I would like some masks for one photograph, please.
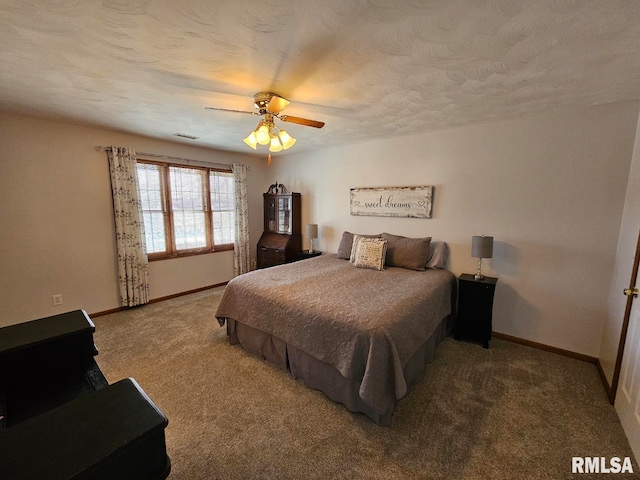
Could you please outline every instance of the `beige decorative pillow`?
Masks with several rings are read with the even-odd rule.
[[[353,239],[355,234],[344,230],[338,249],[337,254],[337,258],[343,259],[350,260],[353,244]],[[365,237],[375,237],[379,238],[380,234],[375,235],[359,235]]]
[[[378,241],[382,240],[378,236],[374,236],[364,235],[353,234],[352,248],[350,254],[349,261],[354,264],[356,252],[359,244],[363,242]]]
[[[374,269],[380,271],[384,270],[385,260],[388,242],[380,239],[368,239],[368,241],[362,241],[357,244],[357,246],[354,258],[354,266],[358,268]]]

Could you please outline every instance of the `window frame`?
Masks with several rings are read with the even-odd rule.
[[[135,163],[157,165],[160,169],[161,181],[164,227],[166,252],[147,253],[149,261],[169,259],[234,250],[234,243],[214,245],[213,224],[213,211],[211,205],[211,187],[210,176],[211,172],[233,173],[230,169],[197,166],[155,161],[144,159],[137,159]],[[203,178],[203,186],[206,246],[188,249],[177,250],[175,240],[171,188],[170,167],[201,170]]]

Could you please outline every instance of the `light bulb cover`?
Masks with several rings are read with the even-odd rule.
[[[243,141],[250,147],[255,150],[256,150],[257,142],[255,132],[251,132]]]
[[[284,130],[280,130],[279,135],[280,140],[282,143],[282,145],[285,150],[289,148],[295,144],[296,140],[296,139],[292,137]]]
[[[270,140],[269,128],[264,124],[263,124],[255,131],[256,137],[257,144],[258,143],[262,145],[265,145],[269,144]]]
[[[277,152],[282,151],[283,147],[278,138],[278,136],[274,135],[271,138],[271,143],[269,149],[270,152]]]

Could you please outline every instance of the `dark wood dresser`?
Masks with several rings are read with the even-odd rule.
[[[269,188],[267,193],[263,194],[264,206],[264,231],[257,245],[257,268],[265,268],[298,260],[302,249],[301,226],[301,193],[290,193],[284,185],[276,183]]]
[[[127,378],[110,385],[94,359],[97,352],[93,342],[94,324],[84,310],[79,310],[45,318],[0,328],[0,479],[46,480],[162,480],[170,474],[171,464],[166,451],[165,430],[169,421],[133,379]]]

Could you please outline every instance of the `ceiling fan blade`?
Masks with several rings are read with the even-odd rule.
[[[205,109],[212,110],[223,111],[236,113],[240,113],[254,115],[259,115],[259,113],[251,111],[244,111],[238,110],[228,109],[213,107],[205,107]]]
[[[270,100],[266,108],[268,112],[274,114],[278,114],[290,103],[288,100],[278,96],[279,95],[273,95]]]
[[[292,116],[287,115],[283,115],[278,117],[281,121],[288,122],[317,128],[321,128],[326,124],[323,122]]]

